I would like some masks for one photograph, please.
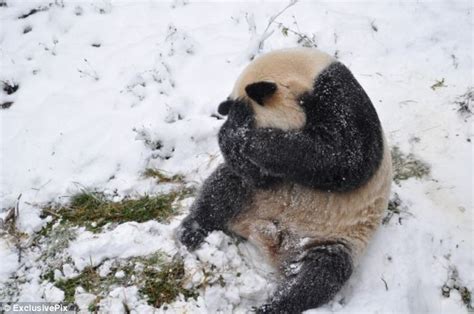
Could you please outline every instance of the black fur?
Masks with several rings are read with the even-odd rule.
[[[383,133],[379,119],[370,99],[348,68],[341,63],[337,62],[332,64],[318,76],[314,86],[314,92],[302,96],[301,101],[307,116],[305,131],[311,134],[319,134],[322,138],[325,145],[330,146],[335,154],[331,170],[332,174],[321,181],[322,185],[329,189],[336,190],[349,190],[360,186],[372,176],[378,168],[382,160],[384,151],[383,142]]]
[[[256,102],[261,105],[264,105],[264,99],[274,94],[277,89],[277,85],[275,83],[271,82],[261,81],[262,82],[258,82],[247,85],[245,89],[246,93],[250,98]]]
[[[243,181],[241,177],[232,172],[227,165],[221,164],[205,182],[198,196],[192,205],[190,215],[185,218],[180,227],[178,237],[182,243],[190,249],[196,249],[202,242],[209,232],[216,230],[221,230],[227,232],[227,224],[229,220],[239,213],[248,199],[251,191],[249,186]]]
[[[291,131],[269,128],[250,128],[241,140],[240,153],[255,167],[266,176],[274,177],[316,188],[333,191],[346,191],[354,189],[366,182],[376,171],[383,157],[383,140],[381,126],[375,110],[369,98],[348,69],[339,62],[332,64],[319,75],[314,85],[314,91],[300,96],[300,102],[306,113],[307,123],[302,130]],[[227,152],[223,151],[225,157]]]
[[[348,250],[343,244],[336,244],[335,245],[319,246],[308,251],[303,260],[297,263],[302,263],[295,273],[290,267],[284,271],[285,277],[277,291],[269,304],[264,305],[257,310],[257,313],[286,313],[290,314],[299,313],[309,309],[318,307],[330,301],[341,288],[351,275],[353,268],[353,262]]]
[[[229,99],[226,99],[228,100],[222,102],[218,107],[218,113],[222,115],[226,115],[228,114],[233,103],[233,101]]]

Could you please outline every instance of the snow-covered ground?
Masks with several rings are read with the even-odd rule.
[[[64,203],[82,188],[95,189],[122,197],[158,193],[163,189],[155,180],[142,177],[145,168],[154,168],[182,176],[197,187],[222,160],[215,136],[223,120],[215,118],[217,105],[227,97],[237,76],[257,49],[259,40],[266,38],[262,52],[299,45],[313,45],[337,57],[349,67],[370,96],[378,112],[390,143],[430,165],[430,174],[420,179],[410,178],[392,186],[401,200],[400,211],[380,228],[360,265],[343,291],[328,305],[312,311],[318,313],[465,313],[469,307],[460,295],[474,290],[473,179],[472,118],[467,111],[472,110],[473,4],[469,1],[388,1],[358,2],[300,1],[277,17],[265,32],[271,17],[282,10],[289,2],[205,1],[38,1],[2,0],[0,4],[0,80],[3,84],[0,94],[0,209],[0,218],[5,221],[12,208],[18,208],[16,229],[32,236],[48,222],[40,217],[41,209],[47,202]],[[202,288],[198,300],[180,298],[166,307],[168,312],[245,312],[265,301],[273,285],[252,249],[244,243],[237,244],[221,233],[212,234],[203,248],[192,254],[175,244],[173,232],[192,200],[187,198],[182,204],[182,213],[168,224],[152,221],[141,223],[127,222],[97,234],[79,229],[76,236],[63,251],[69,262],[55,271],[55,277],[72,277],[89,265],[104,267],[113,260],[146,255],[159,251],[183,256],[187,273],[193,274],[191,284],[201,280],[203,265],[212,265],[226,282]],[[19,243],[3,232],[0,241],[0,301],[62,301],[64,293],[41,276],[44,260],[38,258],[41,252],[28,246],[28,236]],[[134,286],[116,288],[100,301],[100,311],[151,312],[157,310],[147,304]],[[86,310],[95,297],[78,289],[75,300]],[[461,102],[467,105],[467,110],[459,112]],[[450,297],[442,295],[443,285]]]

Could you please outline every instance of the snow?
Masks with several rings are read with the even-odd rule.
[[[18,267],[18,256],[14,248],[10,247],[9,243],[3,239],[0,239],[0,258],[1,262],[0,275],[0,282],[5,281]]]
[[[272,35],[264,34],[270,17],[281,11],[288,2],[128,1],[45,1],[8,1],[6,7],[0,7],[0,80],[19,84],[18,91],[9,95],[0,91],[0,103],[13,102],[9,109],[0,109],[0,218],[5,219],[10,208],[18,206],[17,228],[31,236],[47,223],[39,215],[43,204],[51,201],[63,203],[83,188],[98,189],[120,197],[157,193],[163,189],[153,180],[142,177],[144,169],[150,167],[184,175],[187,181],[199,185],[221,161],[216,135],[223,121],[212,117],[219,103],[227,97],[236,78],[258,45],[258,40],[265,38],[263,52],[297,45],[294,34],[283,35],[277,24],[271,25]],[[468,1],[424,1],[322,2],[300,1],[278,17],[276,22],[314,37],[319,48],[338,57],[351,69],[374,103],[390,143],[430,164],[430,178],[406,180],[393,187],[409,213],[396,216],[380,228],[350,281],[331,303],[309,313],[398,313],[403,312],[464,313],[468,310],[455,290],[449,298],[441,296],[441,288],[449,278],[449,269],[457,268],[461,284],[474,291],[472,119],[459,115],[455,101],[472,86],[472,3]],[[214,264],[227,283],[206,288],[196,300],[178,299],[168,306],[168,312],[244,312],[264,302],[274,286],[266,266],[261,264],[257,252],[248,244],[237,244],[220,232],[213,233],[201,249],[191,254],[176,243],[173,232],[183,214],[167,224],[151,221],[143,223],[128,222],[98,234],[81,230],[66,250],[73,261],[62,269],[68,278],[92,263],[101,267],[103,275],[109,271],[105,263],[113,259],[147,255],[158,250],[183,256],[187,271],[194,274],[192,282],[199,283],[203,264]],[[40,279],[42,265],[35,252],[25,252],[20,262],[14,242],[4,234],[0,240],[0,292],[15,274],[26,280],[19,284],[19,295],[1,301],[59,301],[65,296],[55,287]],[[104,311],[123,311],[123,301],[134,312],[154,312],[140,296],[136,287],[118,287],[99,303]],[[75,298],[84,311],[94,299],[90,294],[78,291]],[[40,7],[48,8],[22,19],[17,17]],[[443,79],[446,86],[432,89],[432,85]]]
[[[46,302],[60,302],[64,300],[64,292],[56,287],[51,283],[47,283],[45,289],[44,294],[44,298]]]
[[[144,223],[129,222],[121,224],[111,231],[105,232],[98,235],[91,232],[85,231],[80,232],[79,236],[70,245],[68,251],[72,258],[77,269],[81,271],[88,266],[96,266],[101,264],[105,259],[118,258],[126,258],[136,256],[151,254],[159,250],[169,255],[174,255],[176,252],[175,243],[163,240],[173,238],[173,230],[169,226],[160,224],[155,221],[149,221]]]

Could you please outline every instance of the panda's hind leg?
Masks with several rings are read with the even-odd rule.
[[[352,273],[353,267],[353,262],[348,248],[342,244],[319,245],[306,251],[301,260],[293,263],[289,260],[283,267],[284,276],[281,283],[269,304],[264,305],[257,310],[257,313],[300,313],[309,309],[318,307],[330,301],[342,287],[349,278]]]

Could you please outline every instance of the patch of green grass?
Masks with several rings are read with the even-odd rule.
[[[81,287],[87,292],[95,293],[99,286],[101,278],[95,269],[91,267],[86,267],[78,276],[73,278],[62,280],[55,282],[55,286],[60,289],[64,291],[65,296],[63,301],[67,304],[73,304],[75,301],[75,294],[76,288]]]
[[[191,194],[192,191],[188,189],[182,189],[164,194],[156,195],[145,195],[135,199],[124,199],[118,202],[114,202],[110,200],[101,192],[97,192],[83,191],[71,197],[69,205],[60,207],[55,209],[51,208],[44,209],[43,214],[53,216],[53,221],[59,220],[62,224],[66,223],[77,226],[85,226],[87,230],[94,232],[100,231],[103,226],[109,223],[121,223],[129,221],[143,222],[155,219],[159,221],[164,221],[176,213],[175,201],[179,200]],[[43,234],[49,232],[50,225],[46,225],[46,230],[42,231]]]
[[[60,262],[58,261],[57,257],[61,256],[68,247],[70,242],[76,238],[76,228],[68,223],[63,224],[55,224],[50,227],[47,224],[40,232],[41,235],[36,237],[34,240],[37,244],[41,244],[43,248],[40,257],[44,261],[50,263],[56,262],[59,264],[53,265],[49,265],[55,268],[56,266],[60,266]],[[48,231],[44,231],[45,227]]]
[[[54,224],[54,222],[49,222],[44,226],[43,226],[41,230],[36,233],[36,236],[39,237],[44,237],[48,236],[51,232],[53,228]],[[40,218],[46,218],[47,216],[44,212],[40,214]]]
[[[48,270],[40,275],[40,279],[50,282],[54,282],[54,270],[50,269],[48,269]]]
[[[62,279],[55,282],[55,286],[64,291],[65,295],[64,302],[70,304],[75,303],[75,292],[78,287],[82,287],[87,293],[92,293],[98,297],[89,306],[90,312],[100,311],[99,305],[100,299],[106,297],[108,293],[118,286],[129,286],[136,285],[139,289],[140,294],[146,298],[149,304],[154,306],[159,307],[166,303],[171,303],[181,294],[187,298],[191,297],[195,298],[198,294],[197,290],[184,288],[185,280],[185,274],[184,263],[180,260],[165,261],[164,255],[160,253],[156,253],[146,257],[136,257],[114,262],[110,269],[110,273],[105,276],[99,276],[98,267],[86,267],[78,276],[68,279]],[[122,273],[122,276],[117,276],[118,271]]]
[[[156,307],[160,307],[165,303],[171,303],[177,296],[181,294],[186,298],[196,298],[199,294],[194,290],[186,289],[183,287],[185,274],[184,263],[180,260],[175,260],[159,269],[149,268],[144,270],[145,281],[143,287],[139,290],[141,294],[146,295],[148,303]]]
[[[88,305],[88,311],[91,313],[98,313],[100,309],[99,302],[100,302],[100,298],[98,297]],[[124,302],[124,306],[126,305]]]
[[[143,176],[146,178],[155,178],[160,183],[175,183],[180,184],[184,183],[184,176],[178,174],[171,176],[166,175],[163,171],[156,169],[150,168],[146,168],[144,172],[143,171]]]
[[[186,297],[194,297],[198,295],[197,288],[189,289],[184,289],[185,277],[183,261],[170,261],[161,253],[154,254],[149,256],[114,260],[111,264],[108,275],[99,275],[99,266],[86,268],[71,278],[55,278],[55,270],[61,271],[64,263],[75,265],[66,251],[70,241],[76,237],[78,229],[82,226],[93,232],[100,232],[103,226],[107,224],[118,224],[130,221],[143,222],[151,220],[165,221],[175,214],[178,208],[176,202],[192,194],[194,190],[181,184],[177,188],[169,192],[156,195],[146,195],[135,198],[126,198],[120,201],[112,201],[104,192],[84,190],[72,196],[67,205],[60,205],[50,204],[43,209],[42,218],[48,218],[49,222],[36,234],[33,242],[35,246],[41,248],[41,254],[38,259],[44,262],[40,278],[44,281],[52,282],[55,286],[64,291],[65,297],[64,302],[71,304],[75,302],[75,294],[78,287],[96,296],[88,309],[92,312],[100,312],[100,300],[106,297],[111,291],[117,287],[137,286],[143,297],[156,306],[171,302],[180,294]],[[161,180],[173,183],[185,183],[181,175],[171,177],[161,177]],[[128,306],[124,303],[125,311]]]
[[[139,275],[139,273],[134,272],[134,264],[139,261],[147,260],[147,257],[139,257],[126,260],[122,263],[118,263],[112,267],[110,273],[105,276],[101,277],[98,271],[98,267],[86,267],[79,275],[72,278],[58,280],[54,282],[55,286],[64,291],[65,295],[65,303],[71,304],[75,302],[75,292],[78,287],[82,287],[87,293],[91,293],[97,296],[96,300],[90,304],[96,307],[101,298],[106,296],[109,292],[119,285],[128,286],[135,284],[132,278],[133,275]],[[121,277],[117,277],[116,275],[118,271],[122,271],[124,275]]]
[[[407,180],[410,178],[415,178],[419,179],[428,176],[430,173],[431,168],[427,163],[421,160],[416,158],[413,154],[405,154],[400,150],[398,146],[393,146],[391,151],[393,168],[393,179],[395,183],[400,184],[401,181]]]

